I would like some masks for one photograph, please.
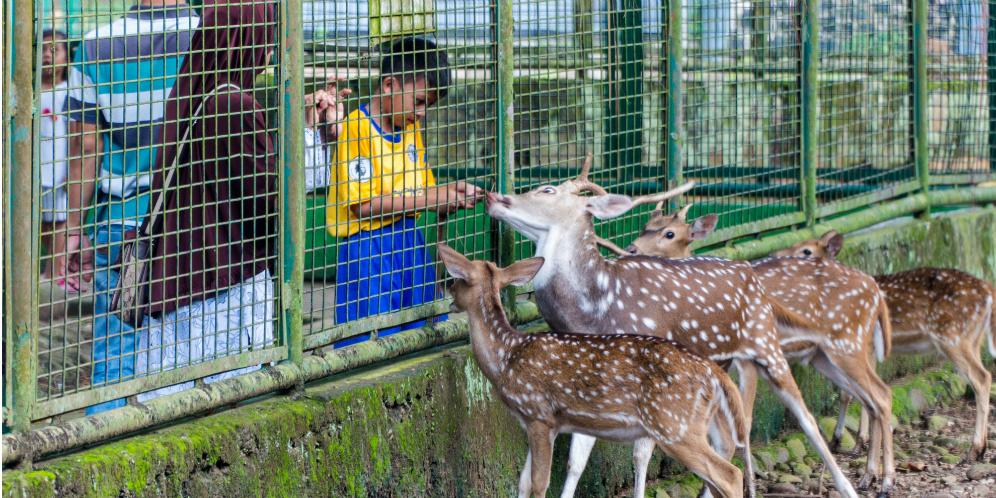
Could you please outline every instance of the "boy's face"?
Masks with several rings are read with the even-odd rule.
[[[54,41],[51,36],[43,38],[43,49],[42,58],[43,74],[51,75],[54,69],[65,69],[68,62],[68,54],[66,48],[65,42],[61,40]]]
[[[418,77],[413,81],[404,84],[404,78],[396,77],[383,79],[381,91],[382,101],[381,109],[385,118],[389,120],[392,126],[402,128],[412,124],[424,118],[428,108],[436,103],[438,96],[435,90],[427,87],[427,83],[425,77]]]

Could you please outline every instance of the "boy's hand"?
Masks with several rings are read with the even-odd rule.
[[[346,88],[337,90],[337,85],[343,81],[344,77],[333,77],[328,80],[326,88],[305,96],[305,118],[307,126],[313,126],[319,123],[330,125],[327,134],[326,140],[331,141],[337,139],[342,128],[341,122],[345,117],[345,107],[342,103],[346,96],[351,94],[353,90]]]
[[[426,203],[428,208],[440,214],[451,214],[462,209],[473,209],[477,202],[483,198],[484,190],[474,185],[464,181],[460,181],[452,184],[438,186],[428,189],[426,193],[427,201]]]

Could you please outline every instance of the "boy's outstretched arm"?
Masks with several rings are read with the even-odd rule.
[[[407,213],[418,212],[427,210],[442,214],[451,214],[461,209],[472,209],[484,196],[484,189],[464,181],[454,183],[434,186],[426,189],[424,194],[415,196],[384,196],[351,206],[354,215],[365,218],[376,217],[391,217]]]

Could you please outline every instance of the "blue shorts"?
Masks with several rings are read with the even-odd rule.
[[[427,249],[424,235],[412,217],[406,217],[392,224],[370,231],[362,231],[346,239],[345,244],[339,248],[336,278],[336,324],[342,324],[371,316],[382,315],[433,301],[440,295],[437,291],[435,266]],[[382,337],[406,330],[423,327],[425,320],[379,330],[378,337]],[[369,333],[334,344],[334,349],[369,340]],[[447,318],[444,314],[436,320],[441,322]]]

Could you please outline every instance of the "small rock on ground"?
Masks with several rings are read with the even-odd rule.
[[[983,463],[971,466],[966,473],[969,480],[980,480],[996,473],[996,464]],[[996,490],[994,490],[994,494],[996,494]]]
[[[947,427],[949,420],[948,418],[940,415],[933,415],[928,417],[927,424],[927,428],[931,431],[936,433]]]
[[[788,483],[776,483],[769,487],[769,492],[773,493],[788,494],[792,494],[797,492],[795,485]]]
[[[790,454],[791,459],[798,459],[800,460],[806,456],[807,454],[803,441],[800,439],[791,439],[785,444]]]

